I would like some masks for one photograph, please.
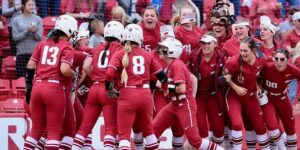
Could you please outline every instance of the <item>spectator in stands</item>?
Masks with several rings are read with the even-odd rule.
[[[2,15],[6,17],[8,21],[9,36],[11,50],[12,54],[15,54],[16,50],[16,46],[14,41],[12,37],[12,23],[14,19],[15,18],[19,15],[21,14],[21,0],[2,0]]]
[[[263,15],[270,17],[271,21],[277,24],[279,24],[280,12],[281,7],[282,7],[280,3],[276,3],[278,2],[275,0],[253,0],[250,9],[250,20],[252,20],[253,30],[254,32],[255,30],[255,36],[258,36],[259,34],[259,29],[260,21],[259,23],[260,16],[265,16]]]
[[[120,22],[123,26],[127,26],[130,22],[129,18],[124,9],[121,7],[117,5],[118,6],[113,7],[112,12],[111,10],[112,18],[111,20],[113,21],[117,21]]]
[[[42,34],[43,30],[42,25],[42,19],[38,16],[34,14],[33,13],[35,8],[35,4],[34,0],[23,0],[22,3],[22,14],[15,18],[13,22],[12,31],[13,38],[16,42],[17,52],[16,63],[17,77],[25,76],[26,66],[31,55],[34,49],[37,44],[42,38]]]
[[[296,45],[300,40],[300,13],[299,11],[294,14],[293,14],[292,18],[293,22],[294,25],[292,30],[288,33],[284,42],[284,48],[288,48],[286,49],[291,53],[289,54],[293,55],[294,49]]]
[[[293,27],[293,22],[292,17],[294,13],[298,11],[299,10],[295,7],[290,7],[289,10],[289,12],[286,20],[283,22],[279,24],[280,29],[279,32],[280,35],[279,35],[282,41],[284,41],[287,34]]]
[[[88,21],[87,19],[89,18],[91,14],[96,12],[98,4],[97,5],[97,0],[69,0],[68,4],[67,5],[67,12],[66,14],[70,15],[77,19],[78,23],[78,25],[83,22]]]
[[[49,16],[47,15],[53,16],[57,16],[61,13],[59,12],[60,4],[60,0],[38,0],[36,1],[37,3],[38,11],[38,15],[43,18]],[[48,11],[49,10],[50,7],[50,15]]]
[[[91,27],[93,34],[90,38],[90,42],[88,46],[92,48],[97,46],[98,45],[102,42],[104,41],[104,37],[102,36],[103,34],[104,29],[104,25],[103,21],[95,19],[95,21],[94,19],[91,23]]]
[[[160,9],[160,11],[157,11],[157,14],[160,16],[159,21],[160,21],[166,24],[169,24],[172,17],[173,17],[172,8],[173,0],[161,0],[162,2]],[[136,12],[142,16],[143,16],[143,13],[146,7],[151,5],[151,1],[149,0],[137,0],[136,5]]]
[[[0,13],[0,43],[1,47],[0,52],[0,72],[1,70],[2,64],[3,54],[4,56],[3,48],[6,48],[4,47],[8,48],[10,46],[9,41],[9,29],[8,31],[7,21],[5,17],[3,17]]]
[[[277,0],[278,2],[282,4],[283,8],[282,6],[281,12],[281,16],[282,18],[286,18],[286,10],[287,6],[291,7],[292,6],[297,7],[295,8],[299,8],[299,0]],[[288,1],[288,5],[287,4]]]
[[[68,11],[66,11],[68,3],[69,3],[69,0],[63,0],[61,1],[60,2],[60,14],[64,14]]]

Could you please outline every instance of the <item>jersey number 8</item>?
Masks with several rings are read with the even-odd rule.
[[[133,73],[136,74],[144,74],[145,70],[144,62],[145,64],[145,62],[143,57],[141,56],[134,56],[132,57],[133,69]]]

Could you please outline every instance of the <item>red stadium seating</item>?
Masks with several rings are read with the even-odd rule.
[[[8,99],[0,102],[0,112],[13,113],[21,113],[25,112],[24,105],[23,107],[24,100],[20,98],[10,98]]]
[[[8,80],[4,80],[0,79],[0,101],[7,100],[5,99],[12,98],[13,96],[13,95],[12,91],[10,87],[10,81]]]
[[[44,18],[43,19],[43,30],[44,28],[43,32],[43,36],[47,36],[47,35],[51,30],[54,26],[55,24],[55,20],[56,22],[57,17],[49,16]]]
[[[25,96],[25,89],[26,87],[25,82],[25,78],[23,77],[21,77],[16,80],[12,80],[12,88],[16,98],[24,98]]]
[[[14,56],[9,56],[5,58],[4,57],[2,64],[2,71],[1,69],[2,74],[2,78],[7,79],[15,79],[16,77],[16,57]]]

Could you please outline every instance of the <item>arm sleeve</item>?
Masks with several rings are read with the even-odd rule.
[[[152,58],[151,67],[151,74],[155,74],[154,75],[160,72],[161,70],[162,72],[162,68],[160,64],[152,57],[151,60]]]
[[[178,65],[174,66],[171,68],[173,70],[169,70],[172,72],[173,76],[172,78],[173,78],[175,84],[179,84],[187,82],[186,81],[185,75],[186,71],[187,71],[189,70],[185,69],[185,65],[183,63],[182,65]]]
[[[114,77],[115,72],[121,68],[122,68],[122,56],[124,56],[120,54],[122,53],[115,53],[112,57],[112,58],[109,63],[107,70],[105,74],[105,80],[111,81],[115,78]]]
[[[15,11],[14,12],[14,7],[9,8],[8,0],[2,0],[2,15],[8,17],[12,15]]]
[[[61,60],[59,61],[67,63],[71,66],[73,65],[74,53],[74,51],[72,47],[70,46],[65,47],[62,51],[62,53]]]
[[[12,29],[12,33],[13,39],[17,42],[22,40],[25,39],[28,32],[27,29],[22,31],[19,31],[18,26],[19,26],[18,21],[19,20],[17,17],[15,20],[14,18]]]
[[[293,75],[298,81],[299,83],[300,81],[300,68],[299,68],[293,64],[288,64],[291,69]]]
[[[232,58],[228,59],[224,66],[224,73],[227,74],[234,75],[235,69],[239,66],[237,66]]]
[[[34,39],[38,41],[40,41],[42,39],[43,31],[43,26],[42,19],[39,17],[38,16],[37,23],[38,21],[37,27],[37,31],[34,36]]]
[[[41,47],[39,43],[35,48],[32,55],[30,59],[36,62],[38,62],[40,58],[39,56],[41,55],[39,55]]]

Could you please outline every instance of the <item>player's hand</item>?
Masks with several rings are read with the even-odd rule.
[[[293,110],[293,114],[294,116],[298,116],[300,113],[300,104],[299,103],[295,105]]]
[[[234,89],[236,93],[240,96],[242,96],[246,95],[248,90],[247,89],[240,86],[236,86]]]
[[[225,75],[224,76],[224,77],[227,83],[230,83],[232,81],[231,78],[232,76],[229,74]]]
[[[111,89],[113,90],[109,90],[108,93],[108,97],[111,98],[118,98],[119,96],[119,91],[115,90],[117,89]]]

